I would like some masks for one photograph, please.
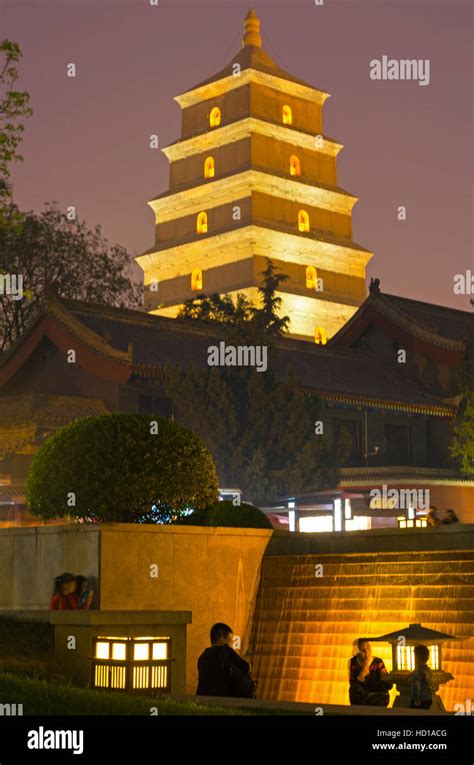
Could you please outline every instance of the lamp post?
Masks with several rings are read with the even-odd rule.
[[[411,684],[412,680],[411,674],[415,668],[414,648],[421,643],[428,648],[430,656],[428,661],[428,665],[432,671],[432,680],[435,693],[430,711],[445,711],[443,703],[437,692],[440,685],[454,679],[453,675],[442,670],[442,642],[460,639],[454,636],[424,627],[418,622],[396,631],[376,638],[372,642],[389,642],[392,646],[392,670],[390,677],[399,692],[394,701],[393,707],[410,707]]]

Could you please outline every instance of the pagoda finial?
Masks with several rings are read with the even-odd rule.
[[[262,41],[260,33],[260,21],[253,7],[251,5],[244,22],[244,33],[242,41],[242,47],[247,46],[251,46],[262,47]]]

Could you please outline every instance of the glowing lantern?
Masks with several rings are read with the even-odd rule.
[[[170,638],[151,637],[118,638],[110,637],[102,637],[94,639],[94,648],[92,660],[92,687],[135,692],[143,691],[148,693],[154,689],[169,690],[171,686],[171,677]]]
[[[425,645],[429,652],[428,665],[432,672],[433,689],[437,691],[440,685],[454,679],[453,675],[443,670],[441,648],[444,641],[458,640],[457,637],[424,627],[419,623],[414,623],[407,627],[371,640],[371,642],[389,642],[392,646],[392,666],[391,679],[396,685],[399,694],[395,699],[393,706],[404,707],[409,707],[410,703],[411,687],[412,682],[411,675],[415,668],[415,646],[420,645]],[[430,710],[444,711],[444,706],[440,697],[436,693]]]

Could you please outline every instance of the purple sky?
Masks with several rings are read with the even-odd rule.
[[[470,297],[453,294],[453,275],[474,268],[472,224],[473,153],[472,148],[472,9],[471,2],[328,0],[320,7],[311,0],[258,0],[253,4],[262,22],[263,46],[282,68],[331,94],[323,110],[324,132],[345,145],[338,158],[338,184],[359,197],[353,216],[354,240],[375,252],[367,276],[380,276],[382,291],[468,309]],[[63,0],[59,2],[3,0],[0,9],[1,36],[19,42],[23,51],[18,88],[29,91],[34,115],[28,122],[21,150],[25,161],[14,168],[14,197],[21,208],[40,211],[45,201],[55,200],[64,208],[72,204],[91,227],[99,222],[110,242],[120,242],[135,256],[153,245],[154,217],[146,202],[167,188],[168,163],[161,151],[148,148],[148,135],[157,132],[161,147],[179,138],[180,110],[173,97],[223,68],[240,48],[242,23],[250,2],[223,0],[216,2],[161,0],[156,8],[146,0]],[[423,87],[416,82],[374,81],[369,78],[369,62],[384,55],[398,59],[430,59],[430,85]],[[407,221],[397,221],[397,206],[407,206]],[[76,63],[77,78],[66,77],[66,65]]]

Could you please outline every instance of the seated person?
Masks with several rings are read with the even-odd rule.
[[[389,690],[393,687],[393,683],[388,679],[388,674],[383,661],[377,657],[373,657],[370,642],[365,638],[359,638],[357,642],[358,652],[350,661],[349,674],[349,696],[351,705],[364,705],[387,706],[389,702]]]
[[[445,517],[443,523],[443,524],[448,525],[454,524],[460,521],[456,513],[453,509],[447,509],[445,513]]]
[[[79,575],[75,577],[76,583],[76,589],[75,594],[78,601],[78,609],[90,609],[91,604],[93,597],[94,591],[91,589],[89,589],[89,584],[88,580],[85,576]]]
[[[440,525],[441,521],[439,517],[437,507],[431,506],[427,514],[426,518],[428,526],[436,526]]]
[[[429,649],[424,645],[417,645],[414,650],[415,669],[411,675],[412,684],[411,687],[411,693],[410,708],[428,709],[431,707],[435,691],[433,685],[432,672],[427,663],[429,659]]]
[[[251,665],[237,654],[232,648],[233,634],[232,630],[227,624],[217,623],[212,628],[210,632],[211,646],[205,649],[198,660],[198,673],[199,677],[196,695],[207,696],[242,697],[254,697],[254,684],[250,677]]]
[[[76,589],[76,577],[70,573],[63,573],[60,577],[56,577],[55,582],[55,592],[51,600],[50,606],[50,610],[55,610],[76,609],[79,607],[77,598],[75,593]]]

